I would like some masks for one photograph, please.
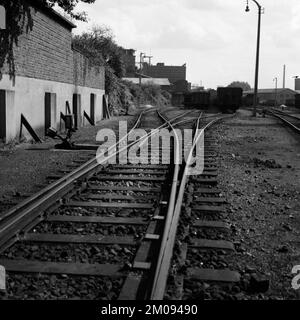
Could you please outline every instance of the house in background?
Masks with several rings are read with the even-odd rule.
[[[171,85],[168,79],[160,78],[129,78],[125,77],[121,79],[135,84],[139,84],[141,79],[141,84],[144,85],[154,85],[158,86],[163,90],[170,90]]]
[[[276,104],[279,105],[284,104],[289,105],[293,105],[295,102],[295,96],[297,93],[296,91],[291,89],[285,88],[278,88],[277,90],[273,88],[271,89],[258,89],[258,97],[259,103],[272,106],[275,105],[275,101],[277,102]],[[245,91],[243,92],[244,100],[248,102],[246,104],[252,105],[253,101],[253,97],[254,91],[252,90],[248,90],[250,91]]]
[[[33,30],[20,36],[18,45],[14,50],[16,70],[16,79],[15,84],[8,78],[8,66],[3,67],[3,77],[0,83],[0,138],[6,142],[18,136],[20,131],[21,115],[25,117],[31,126],[38,134],[44,135],[48,127],[60,128],[61,114],[73,113],[77,127],[83,125],[83,118],[84,110],[94,122],[101,120],[103,116],[103,100],[105,81],[104,67],[93,66],[83,54],[72,48],[72,30],[76,26],[54,10],[35,1],[28,1],[32,7],[31,12],[34,24]]]
[[[186,80],[186,64],[185,64],[181,66],[168,66],[163,63],[158,63],[155,65],[149,65],[148,63],[144,63],[143,66],[142,73],[147,76],[154,78],[167,78],[171,84],[173,84],[178,81],[181,80]]]

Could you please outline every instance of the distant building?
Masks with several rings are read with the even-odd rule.
[[[167,66],[163,63],[157,63],[157,65],[149,65],[148,63],[144,63],[142,73],[153,78],[165,78],[169,79],[170,83],[172,84],[180,80],[186,80],[186,64],[185,64],[181,66]]]
[[[167,90],[169,89],[171,85],[168,79],[162,78],[141,78],[141,83],[144,84],[151,84],[156,85],[161,87],[162,89]],[[121,79],[127,81],[134,83],[135,84],[139,84],[140,79],[138,78],[125,77]]]
[[[187,92],[191,90],[191,83],[185,80],[179,80],[175,82],[174,81],[172,88],[172,92],[177,93],[183,93]]]
[[[295,78],[295,90],[300,90],[300,78]]]
[[[191,90],[192,91],[204,91],[205,90],[204,86],[199,86],[193,87],[192,85]]]
[[[278,88],[276,91],[275,88],[271,88],[273,89],[259,89],[258,92],[258,97],[259,103],[264,104],[274,105],[275,104],[275,100],[277,101],[277,105],[286,104],[293,104],[295,100],[295,96],[297,93],[296,91],[291,89],[285,88]],[[244,91],[243,94],[244,97],[249,98],[253,97],[254,91],[252,90],[248,90],[250,91]]]
[[[122,59],[125,66],[125,77],[135,77],[136,68],[135,63],[135,58],[136,60],[135,54],[135,50],[133,49],[123,49],[123,48],[121,49],[122,53]]]

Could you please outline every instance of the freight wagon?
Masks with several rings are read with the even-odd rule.
[[[202,109],[208,109],[208,108],[210,104],[210,93],[206,91],[191,91],[193,92],[185,93],[184,96],[184,103],[183,101],[184,106],[190,108],[192,107]]]
[[[235,111],[242,106],[242,95],[243,91],[242,88],[236,87],[220,87],[218,88],[217,89],[217,94],[218,104],[220,111],[225,112],[231,111]]]

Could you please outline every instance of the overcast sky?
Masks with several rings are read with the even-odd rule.
[[[153,56],[153,63],[162,62],[169,65],[178,65],[187,64],[187,80],[193,83],[202,84],[207,88],[214,88],[218,86],[227,85],[233,80],[248,81],[253,88],[254,79],[257,21],[257,8],[253,1],[249,0],[250,12],[245,12],[246,0],[105,0],[96,0],[96,4],[88,5],[80,4],[77,9],[87,11],[89,18],[89,23],[77,23],[78,27],[75,33],[80,33],[87,30],[93,25],[105,25],[110,27],[114,33],[116,42],[123,47],[137,49],[137,56],[141,51]],[[300,43],[299,39],[300,29],[300,0],[259,0],[260,4],[265,8],[265,12],[262,16],[259,88],[269,88],[274,87],[274,77],[278,77],[278,87],[282,86],[283,63],[287,65],[286,86],[294,89],[294,75],[300,75]]]

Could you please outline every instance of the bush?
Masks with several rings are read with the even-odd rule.
[[[170,94],[161,90],[160,87],[153,84],[149,84],[140,86],[131,82],[121,80],[124,72],[124,64],[122,60],[121,48],[115,43],[113,35],[109,28],[96,26],[89,32],[85,32],[82,34],[73,38],[73,46],[78,50],[82,52],[90,58],[92,64],[106,67],[105,68],[105,90],[109,98],[109,107],[111,115],[117,115],[128,114],[129,108],[147,104],[162,106],[170,104],[171,96]]]
[[[134,107],[136,108],[143,105],[149,104],[161,107],[164,106],[170,105],[171,95],[167,92],[160,89],[160,87],[152,84],[140,86],[131,82],[118,79],[115,84],[114,89],[109,92],[109,98],[110,112],[114,115],[121,115],[128,114],[129,108]]]

